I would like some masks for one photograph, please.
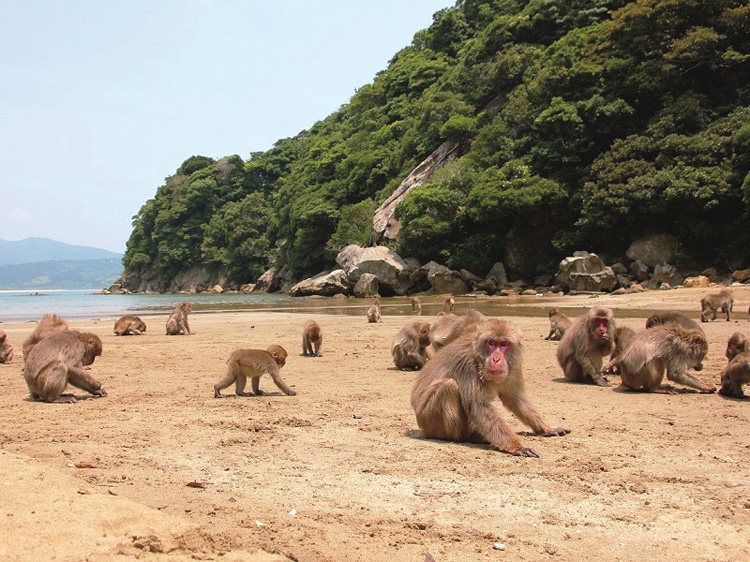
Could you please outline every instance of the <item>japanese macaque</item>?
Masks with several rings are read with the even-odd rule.
[[[12,360],[14,355],[13,348],[9,341],[7,339],[7,334],[3,331],[0,330],[0,363],[10,363]]]
[[[368,323],[382,322],[380,307],[380,299],[375,299],[370,307],[367,312],[367,319]]]
[[[452,312],[455,304],[455,300],[453,296],[449,296],[445,298],[444,305],[444,312]]]
[[[69,330],[50,335],[36,344],[28,355],[24,367],[24,376],[33,399],[59,403],[73,403],[77,401],[73,394],[63,394],[68,384],[100,397],[108,395],[101,384],[82,368],[92,364],[96,357],[102,354],[102,342],[96,334]]]
[[[138,316],[130,315],[124,315],[115,322],[114,327],[114,333],[119,336],[130,335],[141,335],[146,332],[146,324]]]
[[[548,426],[526,396],[522,371],[522,349],[520,331],[504,320],[490,319],[468,331],[439,351],[427,362],[416,379],[411,396],[411,402],[419,426],[427,437],[459,442],[487,443],[500,450],[517,456],[538,457],[537,452],[524,446],[493,404],[496,397],[523,423],[541,436],[559,436],[568,434],[570,430]]]
[[[445,346],[457,338],[465,331],[478,324],[487,320],[487,317],[475,310],[471,309],[460,315],[440,313],[432,324],[429,334],[430,342],[434,350],[438,350]]]
[[[719,310],[726,314],[727,321],[730,321],[730,315],[733,309],[733,289],[725,288],[718,293],[705,295],[701,300],[701,322],[707,322],[710,314],[712,321],[716,319]]]
[[[417,315],[421,315],[421,301],[419,297],[415,296],[410,298],[410,302],[412,309],[412,311],[417,313]]]
[[[42,318],[37,326],[32,333],[24,342],[22,348],[23,356],[25,360],[35,345],[47,337],[54,334],[65,331],[69,329],[67,322],[61,317],[56,314],[45,314]]]
[[[618,356],[622,354],[634,337],[636,333],[632,328],[624,326],[616,327],[613,349],[609,358],[609,362],[603,367],[603,373],[608,374],[619,374],[619,369],[613,366],[614,361]]]
[[[192,312],[192,308],[191,304],[187,302],[183,302],[173,310],[168,319],[166,325],[166,335],[178,335],[182,334],[186,335],[190,335],[191,333],[188,322],[188,314]]]
[[[558,345],[557,358],[566,378],[576,382],[591,382],[599,386],[609,386],[608,382],[602,374],[603,357],[612,351],[616,328],[612,310],[607,308],[593,307],[585,314],[575,319],[566,331]]]
[[[423,322],[413,322],[403,327],[395,336],[391,347],[391,351],[395,366],[401,370],[418,370],[422,368],[428,359],[427,349],[430,344],[429,331],[430,333],[430,324]]]
[[[733,357],[721,373],[721,386],[718,392],[724,396],[740,398],[745,398],[742,386],[750,381],[750,351],[742,351]],[[728,346],[727,352],[730,351]]]
[[[673,311],[667,312],[657,312],[648,317],[646,324],[646,329],[669,324],[679,326],[685,329],[691,330],[698,330],[705,335],[699,323],[683,314]],[[700,371],[703,369],[703,364],[700,362],[693,366],[693,370]]]
[[[235,392],[237,396],[245,396],[262,395],[265,393],[259,389],[259,378],[265,374],[270,375],[277,387],[287,395],[293,396],[297,393],[286,385],[280,376],[280,368],[284,366],[287,356],[287,352],[282,346],[272,345],[265,350],[257,349],[238,349],[232,352],[227,362],[228,366],[226,375],[214,385],[215,398],[222,398],[221,390],[235,383]],[[246,381],[250,377],[253,392],[245,392]]]
[[[308,320],[305,324],[302,337],[302,355],[316,357],[321,356],[321,350],[323,338],[322,330],[317,322],[313,320]]]
[[[702,331],[684,328],[673,324],[667,324],[638,332],[622,354],[611,363],[620,368],[621,386],[627,389],[650,392],[658,390],[674,391],[673,387],[661,384],[666,371],[667,379],[698,390],[705,393],[715,392],[716,386],[704,383],[696,377],[686,372],[687,368],[701,362],[708,351],[708,343]]]
[[[571,325],[571,320],[555,306],[549,309],[548,313],[550,324],[550,330],[548,334],[544,339],[546,340],[559,341],[565,332]]]
[[[733,332],[728,339],[725,354],[729,362],[730,361],[739,354],[745,352],[750,351],[750,342],[741,332]]]

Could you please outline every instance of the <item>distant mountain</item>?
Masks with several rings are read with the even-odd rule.
[[[19,241],[9,241],[0,239],[0,290],[85,289],[95,289],[109,287],[123,272],[122,255],[111,251],[92,247],[71,245],[43,238],[29,238]]]
[[[121,260],[123,255],[103,249],[85,246],[71,245],[44,238],[27,238],[19,241],[9,241],[0,239],[0,265],[25,264],[41,262],[81,260],[104,260],[108,259]]]
[[[0,265],[0,290],[31,290],[54,289],[93,289],[108,288],[122,274],[123,268],[120,257],[106,259],[82,260],[60,260],[22,264]]]

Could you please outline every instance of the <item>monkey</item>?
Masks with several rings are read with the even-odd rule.
[[[181,335],[179,334],[191,335],[191,333],[188,322],[188,314],[192,312],[192,308],[191,304],[187,302],[183,302],[173,310],[168,319],[166,325],[166,335]]]
[[[469,327],[487,320],[487,317],[473,309],[469,309],[464,313],[460,315],[441,312],[431,326],[429,336],[430,342],[434,350],[438,350],[457,338],[463,331]]]
[[[130,315],[124,315],[115,322],[114,327],[114,333],[119,336],[128,335],[141,335],[146,332],[146,324],[138,316]]]
[[[7,335],[4,331],[0,330],[0,363],[9,363],[12,361],[14,354],[13,348],[9,341],[7,341]]]
[[[42,318],[37,326],[29,337],[23,342],[22,351],[24,360],[27,358],[34,346],[42,340],[49,336],[69,329],[67,322],[61,317],[56,314],[45,314]]]
[[[632,328],[624,326],[616,327],[613,348],[610,356],[609,361],[604,367],[602,372],[608,374],[619,374],[619,369],[613,366],[614,361],[619,355],[623,353],[634,337],[636,333]]]
[[[412,309],[412,311],[417,313],[417,315],[421,315],[421,301],[419,297],[417,296],[413,296],[415,297],[411,297],[410,302]]]
[[[646,324],[646,328],[649,329],[653,327],[667,324],[671,324],[683,327],[683,328],[697,330],[705,335],[699,323],[693,320],[685,315],[675,311],[670,311],[668,312],[657,312],[648,317]],[[704,368],[702,362],[699,362],[692,367],[695,371],[700,371]]]
[[[611,353],[616,329],[612,310],[595,306],[585,314],[575,319],[567,330],[558,344],[557,353],[558,362],[562,368],[566,379],[576,382],[592,382],[599,386],[609,386],[609,383],[602,374],[602,357]]]
[[[391,347],[391,351],[395,366],[401,370],[418,370],[422,368],[428,359],[427,349],[430,344],[430,324],[425,322],[413,322],[403,327],[395,336]]]
[[[455,300],[453,296],[449,296],[445,298],[444,307],[444,311],[447,312],[452,312],[455,304]]]
[[[269,374],[278,388],[288,395],[293,397],[297,393],[287,386],[280,376],[280,368],[284,366],[287,356],[286,350],[278,345],[271,345],[266,350],[256,349],[238,349],[232,352],[227,362],[228,368],[226,375],[214,385],[215,398],[222,398],[221,390],[226,388],[235,382],[235,395],[240,396],[260,396],[265,393],[259,389],[259,378],[265,374]],[[253,393],[245,392],[247,378],[251,378]]]
[[[368,323],[382,322],[380,307],[380,299],[375,299],[370,307],[367,312],[367,319]]]
[[[496,449],[518,456],[539,457],[533,449],[524,446],[492,403],[496,397],[523,423],[542,436],[561,436],[570,433],[569,429],[549,427],[526,396],[522,371],[523,353],[520,330],[504,320],[489,319],[464,332],[461,336],[437,352],[425,365],[416,379],[411,393],[411,402],[419,426],[427,437],[459,442],[488,443]]]
[[[730,397],[745,398],[742,386],[750,381],[750,351],[742,351],[734,356],[723,370],[721,374],[721,386],[719,390],[719,394]],[[730,352],[728,347],[727,352]]]
[[[550,330],[548,335],[543,339],[554,341],[559,341],[571,324],[571,320],[555,306],[549,309],[548,313],[550,324]]]
[[[705,295],[701,300],[701,322],[707,322],[709,314],[712,314],[711,321],[716,320],[719,309],[726,314],[727,321],[730,321],[730,315],[733,309],[733,289],[725,288],[718,293]]]
[[[734,332],[728,339],[725,355],[729,362],[737,355],[743,352],[750,351],[750,342],[741,332]]]
[[[68,384],[86,391],[95,396],[101,397],[108,396],[101,384],[82,368],[91,365],[102,352],[102,343],[99,337],[92,333],[68,330],[50,335],[35,345],[27,357],[24,367],[24,376],[33,399],[53,403],[75,403],[78,399],[72,394],[63,393]]]
[[[317,357],[322,355],[320,351],[323,339],[322,331],[318,323],[313,320],[308,320],[305,324],[302,337],[302,355]]]
[[[696,377],[686,372],[686,368],[702,361],[708,350],[708,343],[702,331],[685,328],[671,323],[638,332],[622,354],[612,363],[620,368],[621,388],[648,392],[663,389],[673,393],[672,387],[661,385],[666,371],[667,379],[699,390],[704,393],[716,392],[716,386],[704,383]]]

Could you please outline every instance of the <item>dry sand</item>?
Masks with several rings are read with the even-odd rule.
[[[423,561],[429,553],[437,562],[467,560],[750,560],[750,402],[702,394],[641,394],[565,382],[555,359],[556,343],[542,340],[548,329],[546,309],[553,301],[574,316],[594,304],[615,307],[620,323],[639,329],[651,310],[684,310],[697,319],[700,295],[714,290],[679,289],[623,296],[504,299],[457,298],[456,312],[472,307],[494,313],[497,302],[521,303],[511,320],[523,329],[525,340],[525,378],[530,396],[550,424],[572,428],[570,436],[544,439],[532,435],[505,410],[504,415],[541,458],[518,458],[481,446],[415,438],[416,423],[408,401],[414,374],[393,369],[389,350],[393,336],[411,317],[403,299],[384,299],[382,324],[367,324],[363,315],[370,301],[338,301],[343,305],[361,307],[361,315],[238,312],[191,314],[192,336],[164,336],[165,315],[145,317],[149,331],[142,337],[116,337],[112,332],[113,319],[70,321],[71,327],[99,333],[105,349],[90,370],[110,393],[107,397],[57,405],[31,402],[21,374],[21,345],[34,323],[2,323],[18,353],[13,363],[0,366],[0,468],[2,475],[0,560],[176,560]],[[232,350],[241,347],[263,348],[272,343],[282,344],[291,354],[281,375],[299,394],[285,397],[264,377],[260,387],[271,394],[260,397],[214,399],[212,387]],[[700,378],[718,384],[727,337],[735,330],[749,333],[750,288],[736,288],[735,319],[703,324],[711,346]],[[302,325],[313,316],[325,331],[322,358],[300,357]],[[425,308],[427,319],[439,309],[437,296]]]

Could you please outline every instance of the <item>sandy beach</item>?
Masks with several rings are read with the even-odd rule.
[[[644,394],[566,382],[555,359],[556,343],[543,340],[549,327],[545,309],[554,302],[573,316],[596,304],[615,308],[619,323],[639,329],[654,310],[682,310],[697,320],[700,296],[717,288],[655,291],[623,296],[580,296],[518,301],[525,313],[507,318],[523,329],[525,350],[524,372],[528,394],[550,425],[571,428],[570,436],[550,438],[535,437],[505,409],[503,415],[540,458],[517,458],[489,448],[420,438],[409,400],[415,373],[395,370],[389,348],[397,330],[416,317],[405,311],[405,299],[384,299],[383,323],[367,324],[364,315],[370,301],[347,299],[346,306],[361,306],[362,315],[333,315],[319,312],[232,312],[191,314],[192,336],[165,336],[166,315],[145,316],[149,331],[139,337],[116,337],[112,329],[115,318],[68,321],[73,328],[97,333],[105,350],[90,369],[109,394],[106,398],[80,400],[76,405],[31,402],[22,375],[21,345],[35,323],[1,323],[17,353],[11,364],[0,365],[0,467],[3,487],[0,534],[0,560],[190,560],[405,561],[512,560],[750,560],[750,402],[703,394]],[[279,343],[290,353],[281,375],[298,395],[284,396],[266,376],[260,381],[266,396],[213,398],[213,383],[225,372],[227,356],[236,348],[263,348]],[[728,336],[735,331],[750,333],[750,288],[735,288],[735,318],[702,324],[711,345],[700,379],[718,384]],[[308,318],[315,318],[324,330],[323,357],[301,357],[301,330]],[[458,297],[455,312],[475,308],[493,313],[499,298]],[[436,296],[423,317],[429,320],[440,307]]]

